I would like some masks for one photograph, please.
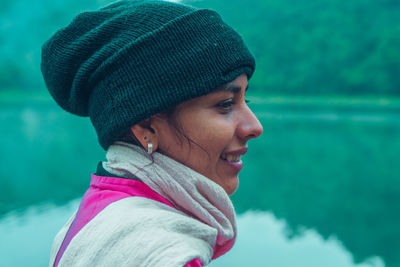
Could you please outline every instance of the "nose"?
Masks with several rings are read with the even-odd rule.
[[[243,111],[237,130],[237,135],[242,139],[246,141],[255,138],[259,137],[262,133],[263,132],[263,128],[261,124],[255,115],[247,105],[245,105]]]

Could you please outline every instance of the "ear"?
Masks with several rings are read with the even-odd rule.
[[[144,148],[147,150],[149,142],[150,143],[152,143],[153,147],[153,151],[156,151],[158,147],[158,138],[155,130],[152,128],[151,119],[149,119],[132,126],[131,130],[135,136]]]

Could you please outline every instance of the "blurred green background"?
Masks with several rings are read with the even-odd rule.
[[[232,198],[239,215],[251,210],[267,211],[286,221],[289,228],[285,234],[289,238],[301,236],[305,229],[315,229],[325,240],[335,236],[352,255],[356,264],[374,256],[380,256],[388,267],[400,267],[400,166],[398,158],[400,150],[400,1],[390,0],[318,0],[314,1],[296,0],[206,0],[185,2],[193,5],[217,10],[227,22],[240,32],[257,60],[257,69],[250,83],[249,97],[250,105],[264,126],[264,134],[259,139],[252,141],[240,179],[240,188]],[[63,204],[82,195],[88,186],[90,174],[104,155],[88,119],[72,116],[57,106],[47,93],[40,72],[40,47],[59,28],[67,25],[77,13],[98,8],[110,2],[105,0],[1,0],[0,5],[0,146],[0,219],[43,203]]]

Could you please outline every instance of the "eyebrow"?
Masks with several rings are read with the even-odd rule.
[[[234,93],[237,93],[241,91],[241,87],[236,85],[228,84],[223,86],[217,91],[230,91]],[[247,91],[249,86],[247,84],[245,91]]]

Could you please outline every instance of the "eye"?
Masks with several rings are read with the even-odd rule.
[[[228,99],[226,100],[225,100],[217,104],[217,107],[226,112],[231,111],[233,106],[235,103],[233,99]]]

